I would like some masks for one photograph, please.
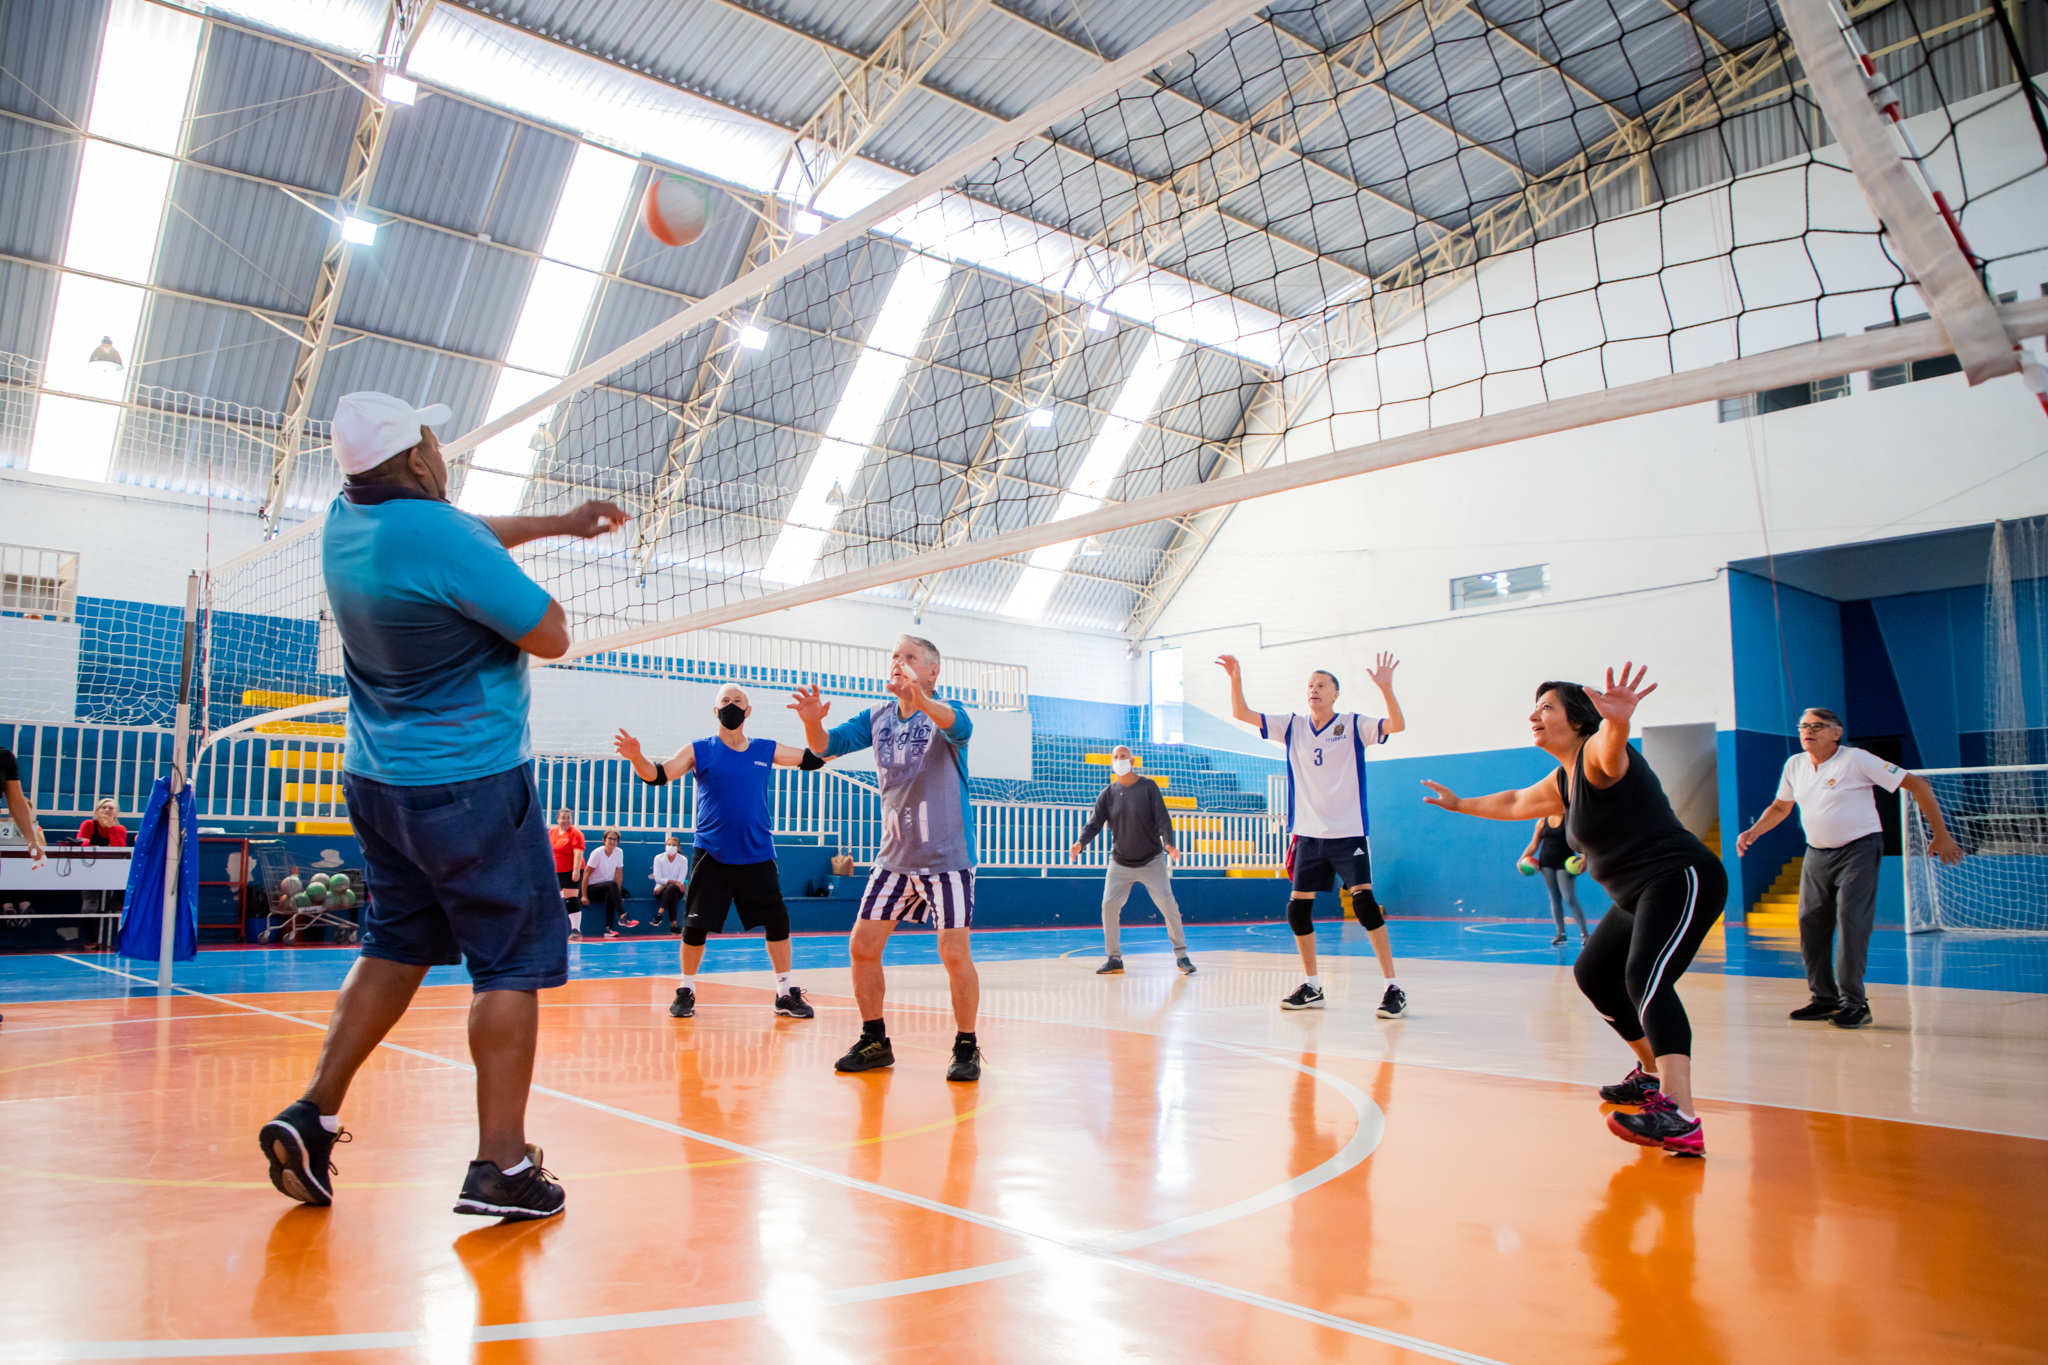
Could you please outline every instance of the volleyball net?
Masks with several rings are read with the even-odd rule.
[[[737,279],[616,345],[608,341],[647,321],[650,295],[608,290],[587,331],[582,368],[447,445],[459,505],[485,514],[562,512],[591,497],[620,503],[632,520],[607,538],[523,546],[519,561],[570,613],[573,666],[600,666],[682,635],[853,592],[1068,625],[1133,629],[1169,597],[1234,502],[1454,452],[1713,399],[1824,401],[1844,376],[1960,353],[1963,312],[1998,331],[1952,363],[1980,376],[2013,368],[2012,339],[2048,330],[2048,121],[2000,15],[1933,0],[1864,4],[1849,28],[1901,123],[1886,136],[1977,297],[1916,288],[1906,224],[1882,231],[1807,68],[1768,8],[1702,23],[1699,6],[1531,0],[1505,21],[1463,0],[1398,0],[1375,8],[1299,3],[1214,6],[912,178],[845,177],[818,201],[760,200]],[[208,574],[202,616],[203,731],[234,724],[333,725],[341,718],[294,711],[340,695],[339,650],[321,587],[318,520]],[[1841,12],[1800,0],[1808,24]]]

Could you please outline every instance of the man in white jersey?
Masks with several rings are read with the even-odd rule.
[[[966,747],[973,731],[969,715],[934,695],[941,664],[939,649],[929,640],[904,634],[895,642],[884,687],[891,697],[827,732],[823,723],[830,708],[815,685],[794,695],[791,707],[804,724],[809,752],[827,760],[869,748],[874,749],[882,814],[882,837],[849,943],[854,991],[863,1022],[862,1038],[835,1065],[839,1072],[858,1072],[893,1066],[893,1050],[885,1029],[883,949],[899,920],[927,921],[935,928],[939,955],[947,971],[957,1028],[947,1080],[977,1082],[983,1065],[975,1030],[979,995],[978,974],[971,957],[975,851],[973,813],[968,797]]]
[[[1391,687],[1397,660],[1383,652],[1369,675],[1383,695],[1387,714],[1384,719],[1335,710],[1340,688],[1335,674],[1323,669],[1309,675],[1307,715],[1255,713],[1244,701],[1239,660],[1228,654],[1216,660],[1230,678],[1233,716],[1285,748],[1288,770],[1291,895],[1288,914],[1305,972],[1305,982],[1280,1003],[1284,1010],[1323,1009],[1312,914],[1315,893],[1335,889],[1349,893],[1353,912],[1367,932],[1386,982],[1377,1017],[1398,1018],[1406,1013],[1407,997],[1398,985],[1388,931],[1372,891],[1364,748],[1406,728],[1403,713]]]

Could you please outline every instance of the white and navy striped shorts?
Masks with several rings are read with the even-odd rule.
[[[972,928],[974,874],[972,869],[940,872],[894,872],[878,866],[871,870],[858,913],[859,919],[930,922],[936,929]]]

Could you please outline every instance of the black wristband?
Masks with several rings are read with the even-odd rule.
[[[806,771],[815,770],[824,767],[825,759],[806,747],[798,764],[799,770]]]
[[[649,779],[642,779],[650,785],[659,786],[667,784],[669,777],[662,762],[654,763],[656,777]]]

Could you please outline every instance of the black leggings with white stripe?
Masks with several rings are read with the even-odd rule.
[[[1653,878],[1627,905],[1615,904],[1602,918],[1585,943],[1574,966],[1578,987],[1626,1042],[1647,1037],[1654,1056],[1691,1055],[1692,1036],[1689,1021],[1675,987],[1725,906],[1728,887],[1726,875],[1719,862],[1703,859]]]

